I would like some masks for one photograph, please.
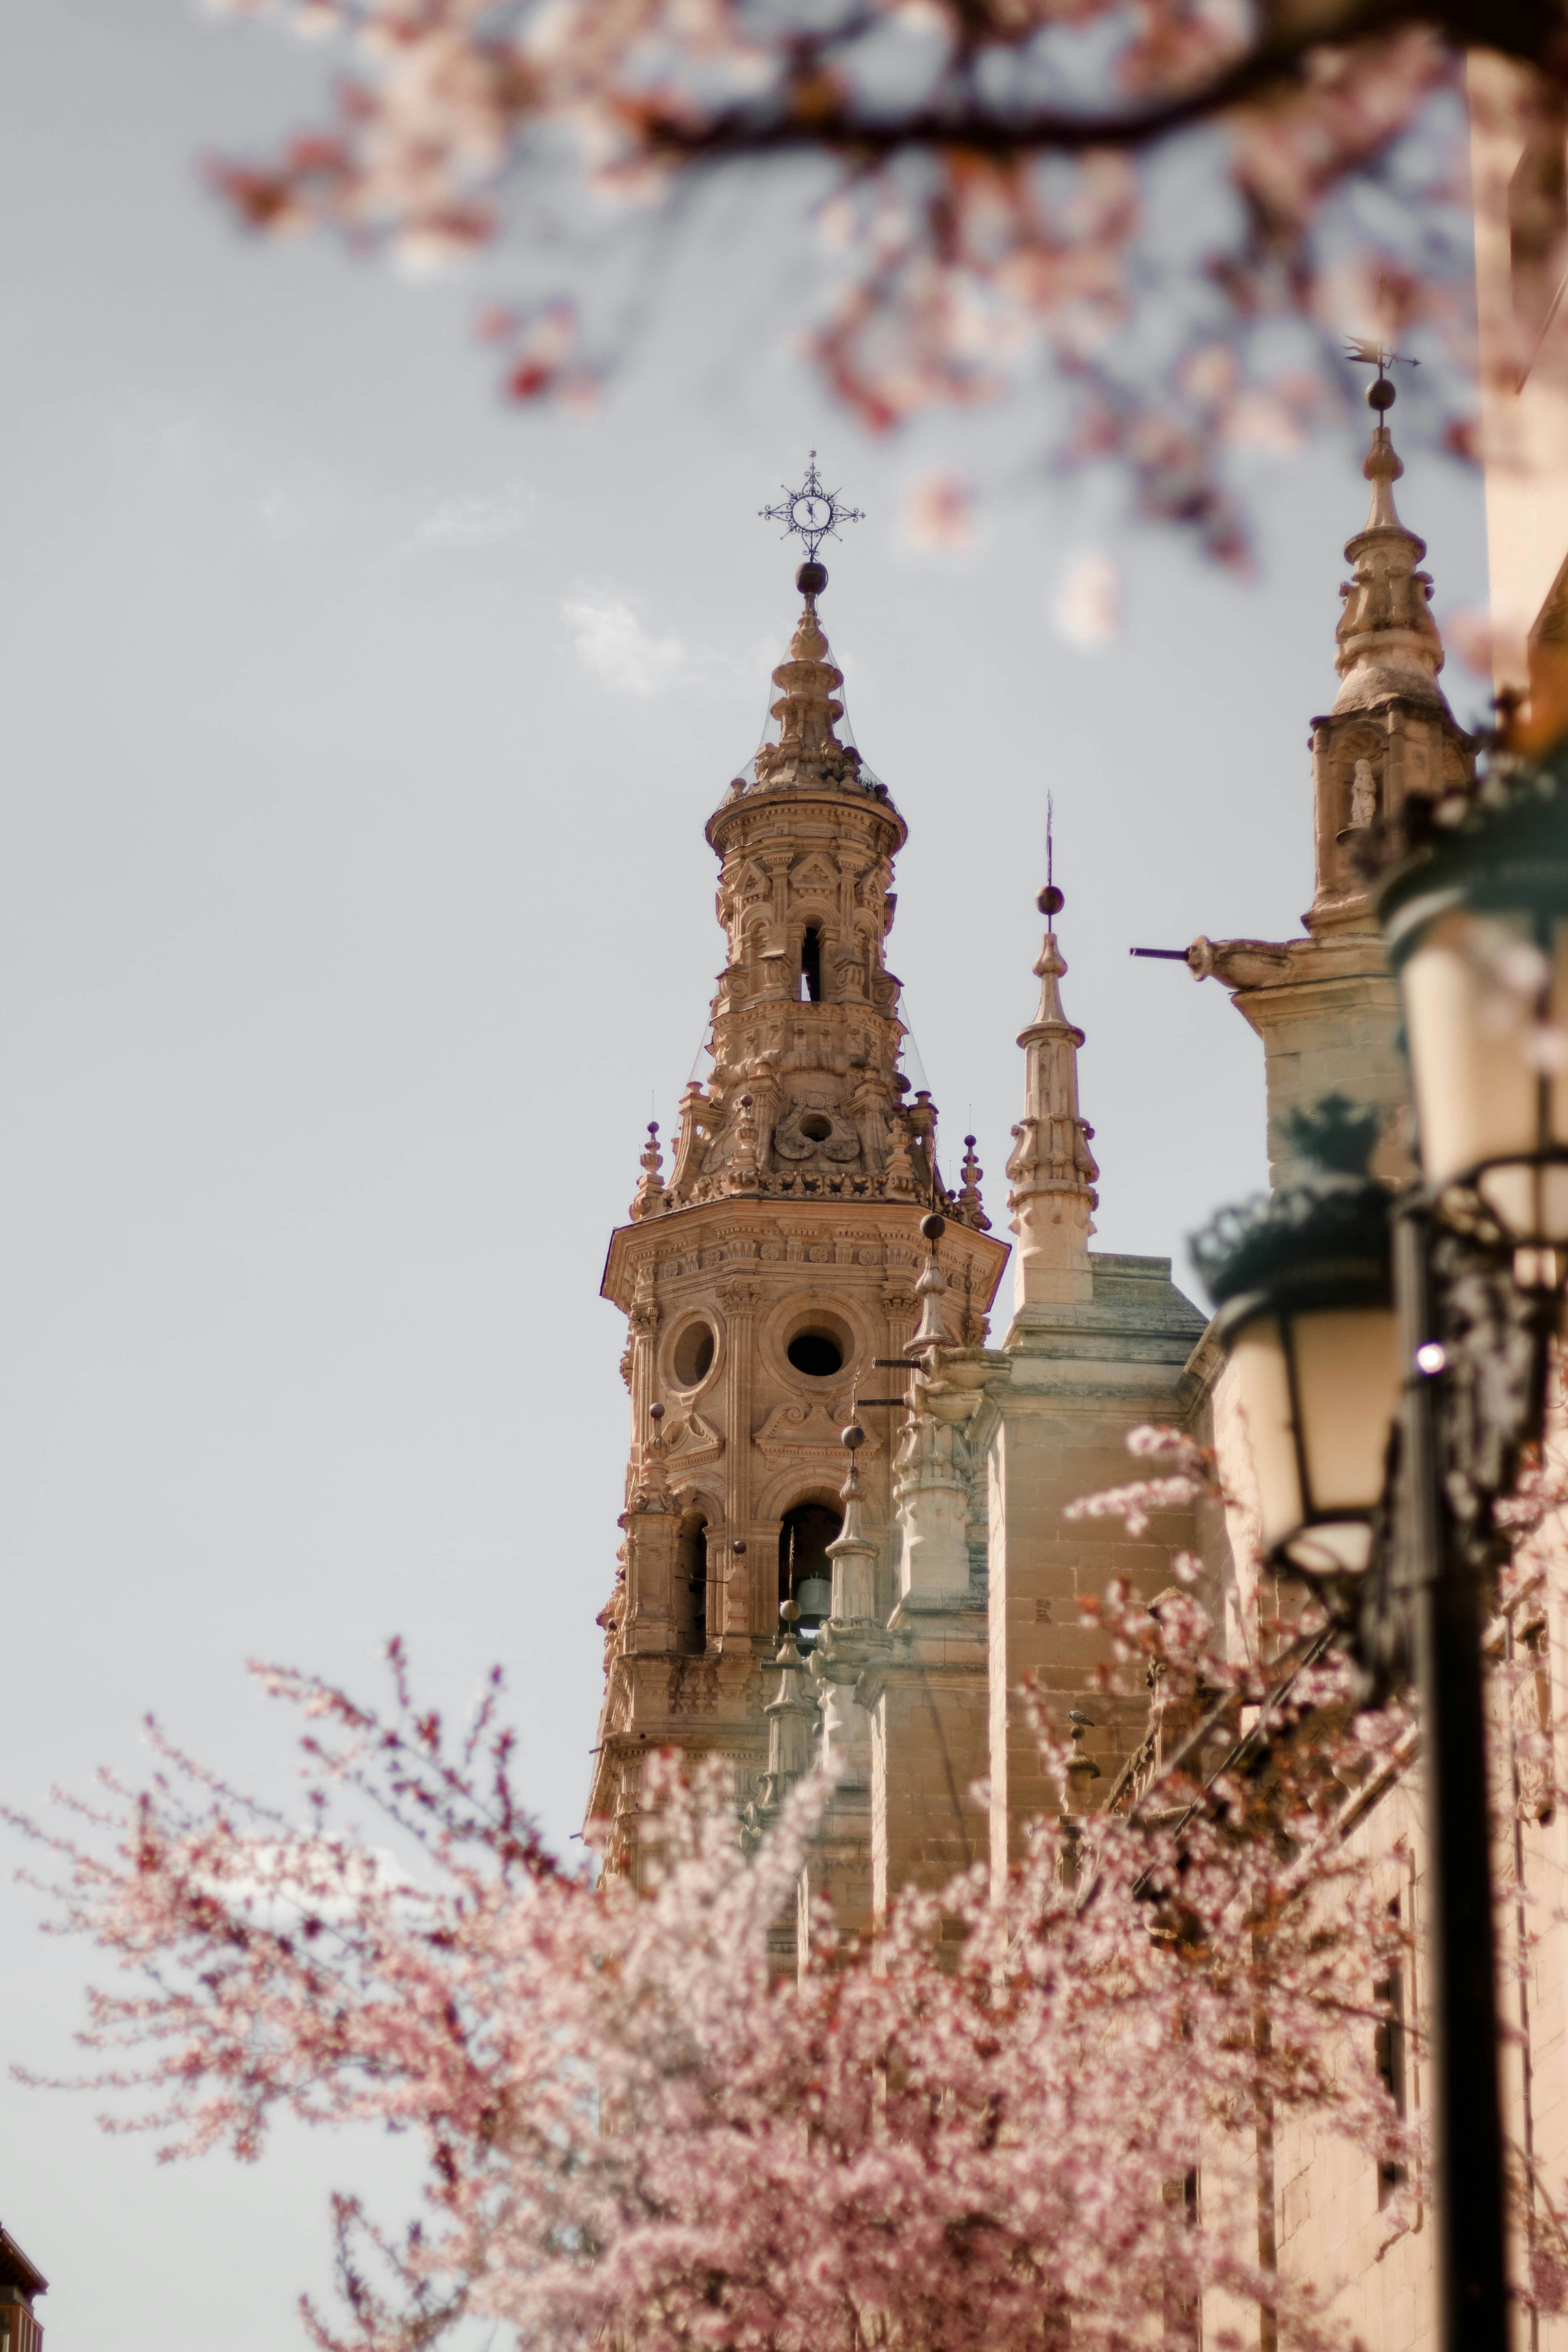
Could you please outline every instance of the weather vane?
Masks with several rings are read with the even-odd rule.
[[[1375,383],[1368,388],[1368,403],[1374,410],[1384,411],[1393,404],[1395,395],[1394,386],[1387,379],[1387,372],[1394,364],[1420,365],[1419,361],[1409,355],[1400,354],[1383,343],[1354,337],[1346,337],[1346,356],[1348,362],[1375,366],[1378,372]]]
[[[783,503],[758,510],[761,519],[778,520],[784,524],[784,535],[796,535],[803,541],[808,560],[816,562],[819,543],[826,536],[837,536],[839,524],[866,519],[861,511],[839,503],[839,492],[824,489],[817,470],[816,450],[811,450],[804,486],[793,491],[782,484],[784,493]]]

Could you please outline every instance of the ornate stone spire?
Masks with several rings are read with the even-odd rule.
[[[1437,680],[1446,655],[1430,609],[1431,576],[1420,568],[1426,544],[1402,522],[1394,504],[1394,485],[1404,474],[1386,423],[1396,392],[1382,373],[1367,394],[1376,420],[1363,470],[1373,489],[1367,521],[1345,544],[1352,576],[1341,586],[1345,606],[1335,632],[1340,689],[1331,713],[1312,720],[1316,853],[1315,891],[1305,923],[1312,937],[1372,935],[1375,929],[1355,856],[1356,836],[1374,824],[1397,821],[1406,802],[1466,787],[1472,775],[1476,743],[1456,722]]]
[[[1089,1249],[1099,1171],[1089,1145],[1093,1130],[1079,1118],[1076,1056],[1085,1036],[1066,1019],[1057,984],[1067,970],[1053,929],[1047,929],[1034,971],[1041,980],[1040,1003],[1035,1020],[1016,1040],[1027,1056],[1024,1118],[1012,1129],[1016,1144],[1006,1164],[1011,1230],[1019,1237],[1015,1265],[1015,1307],[1091,1302],[1093,1291]],[[1039,908],[1051,921],[1066,903],[1060,890],[1049,883],[1037,898]]]
[[[886,789],[841,735],[843,674],[832,661],[816,607],[828,574],[814,555],[795,575],[805,603],[785,659],[773,669],[773,736],[730,786],[706,833],[721,863],[718,910],[729,948],[713,1002],[710,1081],[686,1087],[668,1181],[651,1137],[631,1214],[638,1222],[731,1197],[935,1204],[942,1192],[935,1163],[935,1110],[924,1094],[905,1103],[910,1083],[898,1067],[904,1030],[899,1013],[900,985],[884,960],[894,909],[893,861],[906,831]],[[984,1232],[976,1166],[970,1166],[961,1198],[942,1203],[957,1223]],[[816,514],[850,518],[816,488],[800,495]]]
[[[780,1605],[781,1636],[772,1667],[780,1675],[776,1694],[763,1708],[768,1735],[767,1766],[759,1790],[760,1811],[773,1813],[795,1785],[812,1768],[819,1703],[809,1675],[808,1663],[798,1647],[795,1633],[801,1611],[792,1599]]]
[[[805,600],[785,659],[771,673],[780,697],[771,707],[771,717],[779,723],[779,740],[760,749],[754,763],[759,785],[779,787],[858,780],[859,753],[840,742],[834,730],[844,716],[844,704],[837,698],[845,679],[834,663],[816,612],[816,598],[826,583],[826,567],[810,562],[800,567],[796,579]]]
[[[855,1456],[866,1435],[858,1423],[851,1423],[840,1438],[849,1454],[849,1468],[839,1496],[844,1507],[840,1534],[826,1548],[832,1565],[834,1593],[830,1622],[835,1628],[876,1623],[876,1580],[877,1544],[866,1536],[862,1523],[863,1486]]]
[[[1353,577],[1341,588],[1346,604],[1336,631],[1336,667],[1342,682],[1332,709],[1335,716],[1373,709],[1392,696],[1432,705],[1451,719],[1447,700],[1436,679],[1446,660],[1441,639],[1429,608],[1432,577],[1418,568],[1426,552],[1426,542],[1404,526],[1395,509],[1392,487],[1405,473],[1384,419],[1394,388],[1383,379],[1370,389],[1385,396],[1373,404],[1379,414],[1363,470],[1373,488],[1367,523],[1344,547]]]

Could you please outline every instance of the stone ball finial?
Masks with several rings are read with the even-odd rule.
[[[946,1219],[940,1214],[932,1212],[921,1219],[919,1229],[923,1238],[930,1244],[933,1244],[942,1238],[946,1229]]]
[[[814,597],[823,593],[828,583],[828,574],[826,566],[814,559],[802,564],[797,571],[795,585],[803,594]]]
[[[656,1424],[660,1423],[665,1416],[666,1409],[662,1403],[656,1402],[649,1406],[649,1416]]]
[[[1065,896],[1058,887],[1051,884],[1043,887],[1037,895],[1037,903],[1039,912],[1051,919],[1065,907]]]
[[[1380,376],[1369,385],[1366,394],[1367,404],[1377,412],[1385,412],[1394,405],[1396,398],[1396,389],[1393,382],[1387,378]]]

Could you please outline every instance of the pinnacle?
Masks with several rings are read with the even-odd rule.
[[[1420,568],[1426,543],[1402,522],[1394,501],[1393,486],[1405,474],[1385,419],[1387,403],[1373,404],[1381,410],[1362,470],[1373,488],[1367,521],[1344,547],[1353,574],[1341,590],[1346,604],[1336,632],[1336,667],[1342,682],[1333,708],[1335,715],[1373,709],[1397,698],[1426,704],[1446,717],[1452,716],[1436,678],[1446,660],[1441,638],[1430,611],[1431,576]]]

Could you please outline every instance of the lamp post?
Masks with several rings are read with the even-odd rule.
[[[1475,793],[1415,806],[1382,842],[1376,905],[1402,993],[1421,1157],[1421,1186],[1399,1201],[1343,1167],[1315,1186],[1220,1220],[1198,1246],[1249,1421],[1269,1560],[1314,1582],[1384,1691],[1414,1674],[1420,1704],[1429,1831],[1426,1913],[1442,2352],[1507,2352],[1504,2172],[1496,2029],[1495,1947],[1481,1635],[1508,1540],[1495,1516],[1544,1419],[1548,1354],[1568,1259],[1568,745],[1538,768],[1499,763]],[[1342,1131],[1349,1107],[1323,1105]]]

